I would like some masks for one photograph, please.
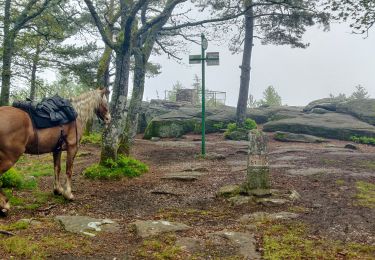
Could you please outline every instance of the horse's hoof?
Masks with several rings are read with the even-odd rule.
[[[74,197],[72,193],[65,193],[64,191],[63,196],[66,200],[72,201],[73,199],[74,201]]]
[[[63,193],[63,189],[61,188],[54,188],[53,192],[55,196],[56,195],[62,195]]]

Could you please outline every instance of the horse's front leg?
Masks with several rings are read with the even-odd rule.
[[[60,181],[61,163],[61,156],[62,152],[61,151],[59,152],[55,152],[53,153],[54,169],[54,182],[53,191],[55,195],[62,195],[63,193],[63,189]]]
[[[77,145],[68,145],[67,150],[66,169],[66,177],[67,175],[65,187],[63,194],[64,197],[68,200],[73,200],[74,198],[73,194],[72,193],[72,181],[73,165],[74,159],[76,155],[78,149]]]

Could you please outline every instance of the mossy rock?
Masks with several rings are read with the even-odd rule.
[[[224,135],[226,139],[238,141],[243,140],[248,140],[248,138],[249,130],[243,129],[238,129],[230,132],[226,132]]]
[[[321,115],[313,114],[305,114],[295,118],[279,120],[266,123],[263,127],[263,130],[267,132],[274,132],[278,131],[311,135],[320,137],[344,140],[350,140],[352,136],[360,136],[375,137],[375,127],[357,119],[352,116],[339,113],[329,113]]]

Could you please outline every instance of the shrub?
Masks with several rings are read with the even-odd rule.
[[[37,185],[35,179],[32,179],[26,180],[25,177],[13,168],[12,168],[0,176],[0,187],[5,188],[29,189],[34,189]]]
[[[255,121],[249,118],[245,120],[244,124],[244,128],[247,130],[252,130],[257,128],[257,125]]]
[[[225,126],[223,122],[221,122],[213,124],[213,128],[217,130],[220,130],[224,128]]]
[[[92,134],[82,136],[81,143],[84,144],[100,144],[102,140],[102,135],[99,133],[90,133]]]
[[[236,123],[232,123],[228,124],[227,129],[224,134],[224,136],[226,139],[237,140],[247,140],[248,138],[248,131],[252,130],[257,128],[257,125],[255,121],[249,118],[245,120],[243,127],[238,127]]]
[[[375,145],[375,139],[374,137],[358,136],[353,136],[349,139],[352,141],[358,143],[371,145]]]
[[[120,155],[117,161],[111,159],[107,160],[104,164],[95,164],[87,168],[84,172],[84,176],[89,179],[112,180],[116,180],[120,179],[124,177],[136,177],[148,171],[148,166],[141,162],[135,159],[121,155]]]

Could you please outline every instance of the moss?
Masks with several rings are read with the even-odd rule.
[[[92,251],[90,241],[86,238],[81,238],[77,239],[77,237],[73,235],[65,234],[59,234],[59,238],[51,235],[44,236],[40,238],[28,236],[26,237],[15,236],[7,238],[0,240],[0,250],[18,258],[33,259],[45,259],[58,253],[65,250],[79,249],[82,252],[88,252]]]
[[[176,240],[175,236],[169,235],[165,235],[165,236],[147,240],[143,241],[142,245],[138,249],[136,253],[138,258],[147,259],[163,260],[168,259],[184,259],[182,249],[176,246],[175,245]]]
[[[17,221],[17,222],[9,224],[10,225],[0,225],[0,230],[11,231],[21,230],[26,229],[29,227],[29,223],[25,221]]]
[[[95,164],[85,169],[84,173],[83,173],[85,177],[91,179],[112,180],[116,180],[120,179],[124,177],[135,177],[139,176],[148,171],[148,166],[138,160],[120,155],[117,161],[114,161],[110,159],[103,164]]]
[[[164,138],[173,137],[180,137],[185,134],[190,132],[194,132],[194,130],[197,130],[199,126],[197,120],[191,119],[192,120],[185,119],[177,120],[163,121],[152,120],[147,127],[145,131],[144,138],[146,139],[150,139],[153,137],[160,137]]]
[[[336,180],[336,184],[341,186],[345,184],[345,181],[341,179],[337,179],[339,180]]]
[[[20,174],[16,169],[12,168],[0,176],[0,187],[5,188],[27,189],[32,189],[36,188],[37,185],[36,180],[32,179],[26,179],[24,175]]]
[[[375,251],[375,246],[365,245],[355,243],[345,244],[343,242],[324,239],[311,236],[308,229],[305,225],[300,223],[278,224],[262,223],[259,229],[264,231],[263,236],[264,259],[336,259],[345,255],[345,259],[371,259]]]
[[[102,135],[99,133],[90,133],[92,134],[82,136],[81,143],[84,144],[97,144],[97,145],[101,144],[102,139]]]
[[[275,135],[275,139],[285,139],[286,138],[286,134],[285,133],[277,132]]]
[[[367,169],[375,171],[375,161],[363,161],[359,163],[359,166],[364,168],[368,168]]]
[[[238,127],[236,123],[231,123],[227,125],[227,129],[224,134],[225,139],[234,140],[248,140],[248,133],[249,131],[257,128],[257,125],[255,121],[251,119],[247,118],[249,119],[246,119],[242,127]]]
[[[356,201],[355,205],[371,208],[375,208],[375,184],[370,183],[362,181],[357,181],[359,182],[356,182],[357,193],[355,197],[357,201]]]

